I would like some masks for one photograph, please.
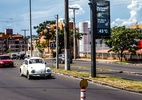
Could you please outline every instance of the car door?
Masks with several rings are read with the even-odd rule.
[[[28,61],[26,60],[24,60],[23,69],[23,74],[26,75],[27,75],[28,63]]]

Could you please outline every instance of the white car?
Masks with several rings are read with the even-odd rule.
[[[46,67],[46,63],[43,58],[39,57],[32,57],[24,59],[24,61],[22,65],[20,67],[20,76],[25,76],[29,79],[32,79],[30,78],[35,76],[36,77],[45,77],[50,78],[52,73],[51,69],[49,68],[51,67]]]

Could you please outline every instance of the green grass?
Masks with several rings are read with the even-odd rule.
[[[52,68],[53,72],[60,73],[67,75],[76,76],[80,78],[83,78],[88,79],[93,81],[102,83],[103,84],[109,85],[114,87],[118,87],[124,89],[138,92],[142,92],[142,82],[138,81],[135,81],[121,78],[117,77],[109,76],[108,75],[96,74],[98,75],[94,78],[91,77],[90,73],[85,72],[81,72],[69,70],[60,69]]]

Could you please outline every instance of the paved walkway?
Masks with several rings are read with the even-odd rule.
[[[101,59],[96,59],[97,62],[116,62],[120,60],[113,60]],[[90,59],[75,59],[77,60],[90,61],[92,60]]]

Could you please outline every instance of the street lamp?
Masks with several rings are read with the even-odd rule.
[[[26,36],[26,31],[29,31],[29,29],[21,29],[21,31],[24,31],[24,48],[25,46],[24,51],[25,49],[25,55],[26,53],[26,49],[27,51],[26,46],[27,48],[26,43],[26,39],[27,41]]]
[[[58,18],[59,16],[57,14],[56,19],[56,68],[58,69],[59,68],[58,59]]]
[[[74,30],[73,28],[74,32],[74,39],[73,37],[74,41],[74,60],[76,60],[76,29],[75,16],[75,10],[79,10],[79,8],[68,8],[73,10],[74,19],[73,17],[73,24]]]
[[[30,56],[32,56],[32,21],[31,18],[32,20],[31,15],[31,0],[29,0],[29,4],[30,14]]]

